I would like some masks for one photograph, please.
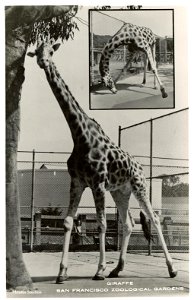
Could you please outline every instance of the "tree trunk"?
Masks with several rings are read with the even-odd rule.
[[[17,160],[18,138],[20,123],[20,103],[22,83],[24,82],[24,61],[31,30],[33,23],[39,20],[56,16],[63,13],[68,12],[71,6],[14,6],[12,7],[6,7],[6,182],[7,186],[6,191],[6,272],[7,277],[6,281],[8,289],[32,288],[32,281],[23,260],[22,249],[20,210],[20,205],[18,193],[17,172]]]
[[[6,261],[7,279],[6,277],[7,288],[20,288],[24,285],[27,289],[32,287],[32,281],[27,271],[23,261],[21,237],[20,206],[18,194],[17,173],[17,160],[18,138],[20,122],[20,110],[19,103],[21,96],[21,89],[24,78],[24,61],[27,42],[26,44],[25,35],[19,30],[13,33],[7,33],[6,38],[6,185],[7,183],[6,192]]]

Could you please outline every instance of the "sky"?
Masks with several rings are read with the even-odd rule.
[[[26,56],[25,65],[25,80],[22,91],[21,108],[21,127],[19,143],[19,150],[54,151],[72,151],[73,144],[68,126],[46,79],[44,72],[36,63],[36,59]],[[168,113],[174,110],[121,110],[117,111],[111,110],[89,110],[89,61],[88,38],[88,27],[77,20],[79,31],[75,31],[75,39],[63,43],[59,49],[54,55],[53,59],[62,77],[81,106],[89,116],[96,119],[101,125],[105,132],[117,145],[118,142],[118,126],[125,127],[158,116]],[[176,110],[187,107],[187,89],[182,88],[187,79],[186,64],[181,64],[181,72],[184,79],[184,83],[181,79],[178,72],[182,61],[182,55],[186,50],[186,45],[179,42],[185,33],[183,29],[175,32],[175,40],[178,44],[175,51],[176,61],[175,75],[176,81]],[[177,147],[174,147],[175,157],[187,157],[187,140],[181,147],[181,151],[179,148],[180,141],[176,140]],[[168,145],[160,143],[160,139],[158,139],[158,146],[165,151],[162,153],[166,156],[172,153],[172,143]],[[87,9],[83,7],[78,12],[77,17],[80,17],[88,23],[88,13]],[[175,16],[184,22],[184,13],[178,9]],[[183,134],[187,130],[185,122],[182,127],[182,135],[186,141],[187,136]],[[169,132],[165,126],[161,126],[162,135],[167,135]],[[138,137],[133,137],[134,142],[138,142]],[[145,142],[139,139],[139,146]],[[165,34],[170,34],[170,32],[165,31]],[[176,121],[172,127],[176,127]],[[110,18],[106,18],[108,23]],[[130,153],[130,145],[128,150]],[[164,101],[161,97],[161,101]]]
[[[108,12],[110,11],[101,12],[107,14],[105,15],[95,11],[91,13],[93,20],[93,33],[101,35],[114,35],[120,28],[124,24],[120,21],[134,24],[140,26],[144,26],[149,28],[157,35],[164,37],[166,36],[171,37],[173,36],[173,17],[172,10],[153,10],[145,11],[137,10],[139,11],[132,10],[128,11],[125,10],[121,11],[116,11]],[[116,20],[110,17],[116,17],[122,21]],[[110,18],[106,16],[109,14]]]

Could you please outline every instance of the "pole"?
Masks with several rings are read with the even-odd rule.
[[[119,124],[118,131],[118,145],[120,148],[121,144],[121,127]]]
[[[120,245],[119,230],[119,215],[118,208],[116,209],[117,215],[117,251],[121,250],[120,249]],[[119,124],[118,131],[118,145],[120,148],[121,144],[121,127]]]
[[[90,47],[91,51],[91,60],[90,64],[91,62],[90,69],[90,86],[92,86],[94,82],[94,69],[93,71],[94,65],[94,48],[93,33],[93,18],[92,13],[91,11],[90,18],[90,33],[91,49]]]
[[[150,177],[149,175],[150,179],[150,202],[152,206],[152,175],[153,159],[153,121],[154,120],[150,119]],[[150,239],[148,246],[148,255],[151,255],[152,249],[152,242]],[[150,233],[151,234],[152,229],[151,225],[151,221],[149,221]]]
[[[30,244],[30,250],[32,253],[33,249],[34,235],[33,236],[34,226],[34,191],[35,175],[35,151],[33,148],[32,157],[32,184],[31,201],[31,227]]]

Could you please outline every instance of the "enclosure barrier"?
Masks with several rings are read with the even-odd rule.
[[[155,211],[159,216],[164,236],[169,250],[183,252],[188,251],[189,243],[188,186],[188,159],[184,158],[185,152],[182,145],[187,145],[187,140],[185,128],[180,128],[187,125],[188,109],[180,111],[163,116],[124,128],[119,127],[119,145],[126,151],[134,155],[143,166],[148,183],[150,199]],[[28,251],[39,250],[62,250],[64,229],[63,224],[67,211],[69,200],[70,177],[67,171],[67,160],[71,153],[67,152],[39,152],[34,151],[18,151],[18,177],[21,208],[22,235],[23,249]],[[80,204],[74,223],[70,246],[70,250],[89,250],[93,251],[99,249],[98,233],[96,219],[96,213],[91,194],[88,190]],[[132,197],[130,206],[132,215],[135,221],[135,226],[128,247],[128,251],[148,251],[149,255],[153,251],[161,251],[161,246],[154,229],[151,230],[155,240],[149,246],[142,233],[139,217],[139,207]],[[122,225],[118,217],[117,209],[108,193],[107,195],[106,208],[107,221],[106,250],[118,250],[121,244],[122,234]],[[164,128],[170,128],[166,132]]]
[[[163,232],[167,240],[167,244],[170,243],[169,247],[179,245],[179,250],[185,251],[189,244],[188,230],[189,222],[188,212],[189,172],[187,155],[188,157],[188,108],[180,110],[129,126],[123,128],[119,127],[119,146],[124,150],[135,156],[138,161],[142,164],[147,179],[149,191],[149,197],[153,207],[159,214],[163,228]],[[149,255],[155,247],[154,243],[149,243]],[[181,244],[177,241],[181,239]]]

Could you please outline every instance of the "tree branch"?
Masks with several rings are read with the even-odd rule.
[[[63,14],[67,13],[70,9],[74,9],[72,11],[73,16],[75,14],[77,10],[77,6],[67,5],[63,5],[65,6],[9,6],[5,7],[6,23],[6,29],[8,30],[12,30],[24,25],[31,25],[41,20],[45,20],[50,18],[52,17],[56,17]]]

